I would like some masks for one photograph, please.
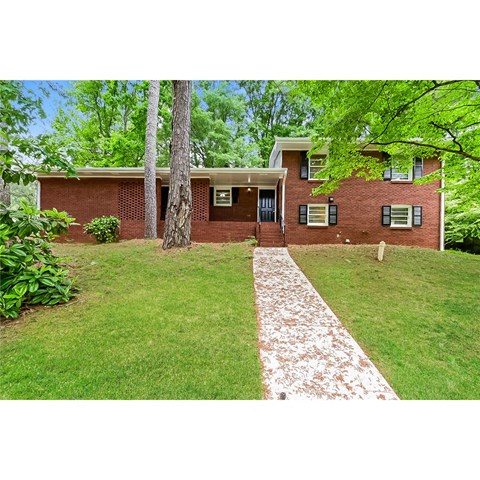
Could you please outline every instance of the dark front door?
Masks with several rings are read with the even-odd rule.
[[[271,222],[275,221],[275,190],[259,190],[259,216],[261,222]]]

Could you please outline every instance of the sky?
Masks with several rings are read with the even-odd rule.
[[[65,105],[65,100],[58,92],[51,88],[49,86],[46,81],[39,81],[29,80],[24,82],[25,87],[43,98],[43,107],[47,116],[44,120],[39,118],[31,124],[29,130],[32,135],[37,135],[51,131],[51,125],[59,107]],[[70,81],[52,81],[51,83],[61,89],[66,89],[70,86]],[[47,88],[50,93],[47,98],[42,91],[42,88]]]

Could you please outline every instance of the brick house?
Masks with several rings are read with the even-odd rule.
[[[327,152],[322,152],[310,158],[306,155],[312,144],[308,138],[277,138],[270,157],[269,168],[191,168],[191,177],[193,210],[192,219],[192,240],[196,242],[218,242],[239,241],[255,236],[262,246],[278,246],[292,244],[317,244],[360,243],[375,244],[383,240],[390,244],[417,246],[443,250],[443,196],[437,192],[440,182],[420,186],[412,184],[414,179],[436,170],[439,166],[438,159],[415,159],[410,172],[400,172],[393,169],[386,170],[384,180],[367,182],[361,178],[349,178],[331,195],[310,196],[311,190],[322,181],[313,177],[316,173],[321,177],[322,161]],[[60,172],[38,175],[39,186],[38,193],[40,208],[66,210],[82,225],[95,217],[113,214],[121,219],[120,239],[144,238],[144,211],[143,168],[79,168],[78,173],[79,179],[65,179]],[[157,168],[158,233],[162,235],[167,202],[170,172],[168,168]],[[87,241],[91,238],[84,234],[82,226],[72,226],[69,236],[72,240]],[[382,159],[382,154],[373,148],[363,153]]]

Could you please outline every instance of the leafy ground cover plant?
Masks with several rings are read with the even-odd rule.
[[[119,235],[120,220],[114,216],[101,216],[103,217],[94,218],[88,223],[84,225],[84,230],[87,234],[91,235],[95,238],[98,243],[110,243],[118,241]]]
[[[22,199],[19,207],[8,207],[0,202],[0,317],[17,318],[22,307],[29,304],[53,305],[58,303],[67,302],[74,294],[74,280],[70,278],[68,270],[61,265],[60,260],[53,253],[49,242],[59,235],[67,232],[70,224],[76,220],[64,212],[59,212],[55,209],[40,211]]]

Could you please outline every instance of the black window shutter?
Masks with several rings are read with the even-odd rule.
[[[239,202],[239,188],[237,187],[232,187],[232,204],[238,204]]]
[[[391,206],[387,205],[389,206],[382,206],[382,225],[386,226],[390,226],[391,222]]]
[[[299,224],[307,224],[307,205],[299,205]]]
[[[387,170],[386,168],[384,171],[384,180],[386,181],[390,181],[392,176],[392,169],[390,165]],[[390,162],[390,158],[391,158],[390,154],[383,152],[383,162]]]
[[[300,152],[301,157],[300,166],[300,179],[308,179],[308,163],[307,152],[305,151],[301,151],[303,152]]]
[[[415,158],[414,161],[414,166],[413,177],[414,179],[421,178],[423,175],[423,159],[421,158]]]
[[[328,216],[329,221],[329,225],[337,225],[338,217],[338,209],[337,205],[329,205],[329,218]]]
[[[422,226],[423,218],[423,210],[422,206],[413,206],[413,226],[415,227]]]

